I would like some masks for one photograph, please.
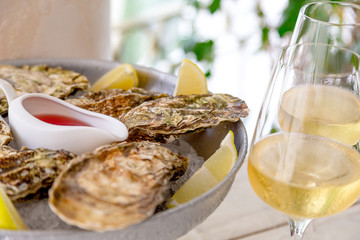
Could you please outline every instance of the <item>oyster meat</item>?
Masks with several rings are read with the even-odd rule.
[[[68,166],[55,181],[49,192],[49,205],[56,214],[67,223],[89,230],[102,231],[125,228],[130,225],[143,221],[154,213],[156,207],[164,201],[164,193],[169,187],[169,181],[178,177],[184,173],[187,167],[188,159],[172,152],[158,143],[145,142],[125,142],[108,145],[99,148],[90,153],[85,153],[72,160]]]
[[[59,98],[63,99],[77,90],[87,90],[89,87],[88,79],[84,76],[73,71],[63,69],[59,67],[54,68],[43,65],[26,66],[18,67],[11,65],[0,65],[0,78],[4,79],[11,83],[18,92],[37,93],[44,93]],[[1,96],[0,101],[0,112],[4,114],[7,110],[7,102],[5,96]]]
[[[61,150],[55,151],[41,148],[33,150],[24,148],[20,150],[14,149],[6,145],[2,145],[0,148],[0,183],[11,200],[15,200],[24,198],[31,194],[35,194],[39,193],[39,190],[48,190],[51,186],[54,180],[66,166],[75,156],[75,155],[69,152]]]
[[[237,122],[241,117],[245,117],[249,114],[249,109],[244,101],[236,97],[226,94],[208,94],[206,95],[182,95],[174,97],[170,96],[143,103],[130,111],[121,119],[128,128],[129,134],[128,141],[134,141],[147,140],[151,141],[166,142],[172,137],[177,137],[181,134],[201,131],[206,128],[213,127],[224,121]]]
[[[78,98],[70,98],[66,100],[68,102],[79,107],[92,111],[108,115],[119,119],[126,113],[135,107],[146,101],[148,101],[168,96],[166,94],[149,91],[139,88],[132,88],[128,90],[116,89],[103,90],[96,92],[87,92],[82,96]]]

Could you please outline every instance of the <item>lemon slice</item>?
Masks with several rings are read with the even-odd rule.
[[[201,94],[207,94],[208,92],[207,86],[207,82],[206,78],[204,74],[198,66],[189,60],[185,59],[184,59],[181,64],[178,75],[177,81],[174,92],[174,96],[180,95]]]
[[[98,91],[104,89],[110,89],[117,88],[127,90],[133,87],[137,87],[139,82],[138,77],[136,71],[131,64],[120,64],[120,65],[111,70],[104,75],[93,84],[90,89],[92,91]]]
[[[27,227],[11,201],[8,197],[4,190],[0,186],[0,229],[17,230],[25,230],[28,228]]]
[[[187,202],[199,196],[209,190],[215,186],[225,178],[230,171],[234,165],[237,159],[237,152],[236,148],[234,144],[234,135],[232,131],[229,132],[222,141],[219,148],[203,165],[198,171],[193,174],[190,178],[172,197],[167,203],[167,207],[171,208]]]

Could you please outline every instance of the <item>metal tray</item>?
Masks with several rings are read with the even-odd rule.
[[[223,138],[229,130],[233,130],[235,137],[235,143],[238,153],[238,160],[233,168],[223,181],[209,191],[195,199],[185,204],[175,208],[159,212],[143,222],[132,226],[122,230],[111,231],[99,233],[78,229],[74,230],[38,230],[18,231],[0,230],[0,239],[15,240],[30,240],[34,239],[39,240],[69,240],[75,239],[98,240],[122,239],[123,240],[145,240],[152,239],[163,240],[175,239],[183,235],[202,222],[215,210],[225,197],[229,190],[234,180],[236,174],[240,168],[247,152],[247,147],[248,141],[246,131],[242,121],[234,123],[225,123],[197,134],[191,134],[181,138],[191,144],[198,154],[206,159],[214,153]],[[106,72],[119,64],[119,62],[104,61],[80,59],[25,59],[21,60],[3,61],[0,64],[6,64],[21,65],[46,64],[50,66],[61,66],[62,68],[76,71],[88,77],[89,81],[93,82]],[[157,71],[153,69],[139,66],[135,66],[139,76],[140,83],[140,87],[150,90],[172,94],[176,80],[175,76]]]

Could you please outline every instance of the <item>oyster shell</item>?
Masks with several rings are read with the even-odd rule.
[[[8,196],[13,200],[24,198],[29,195],[38,193],[41,190],[46,190],[51,187],[54,180],[71,160],[76,156],[69,152],[61,150],[55,151],[41,148],[33,150],[24,148],[20,150],[13,149],[9,146],[4,145],[0,147],[0,184],[4,189]]]
[[[26,66],[18,67],[11,65],[0,65],[0,77],[10,82],[18,92],[37,93],[43,93],[60,98],[64,98],[77,90],[87,90],[89,87],[89,83],[86,77],[73,71],[63,69],[59,67],[54,68],[44,65]],[[7,110],[7,102],[3,94],[0,99],[0,112],[4,114]]]
[[[0,145],[4,145],[7,144],[13,140],[13,138],[12,134],[8,125],[2,117],[0,117]]]
[[[164,201],[164,193],[169,187],[169,181],[183,174],[187,167],[188,159],[172,152],[158,143],[144,142],[124,142],[101,147],[90,153],[83,154],[74,159],[55,181],[49,192],[49,203],[52,210],[67,223],[89,230],[102,231],[125,228],[130,225],[143,221],[154,213],[156,206]]]
[[[159,98],[166,97],[166,94],[149,91],[139,88],[132,88],[128,90],[116,89],[103,90],[96,92],[87,92],[82,96],[78,98],[72,98],[65,100],[68,102],[79,107],[92,111],[108,115],[119,119],[126,113],[135,107],[146,101],[153,100]]]
[[[202,131],[206,128],[213,127],[224,121],[237,122],[241,117],[245,117],[249,114],[249,109],[244,101],[236,97],[226,94],[209,94],[205,95],[185,95],[173,97],[170,96],[143,103],[130,111],[121,119],[128,128],[129,134],[128,141],[134,141],[145,140],[162,142],[166,142],[172,137],[177,137],[181,134],[185,133]]]

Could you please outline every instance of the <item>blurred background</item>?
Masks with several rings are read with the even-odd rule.
[[[248,133],[252,134],[261,102],[269,81],[273,63],[276,59],[281,47],[287,44],[293,31],[300,8],[305,4],[314,1],[304,0],[111,0],[111,40],[113,59],[118,61],[136,64],[155,68],[161,71],[168,72],[176,75],[182,59],[187,58],[194,62],[206,73],[209,90],[218,93],[228,93],[244,99],[248,104],[251,111],[249,117],[244,120]],[[360,3],[360,0],[353,0],[354,3]]]

